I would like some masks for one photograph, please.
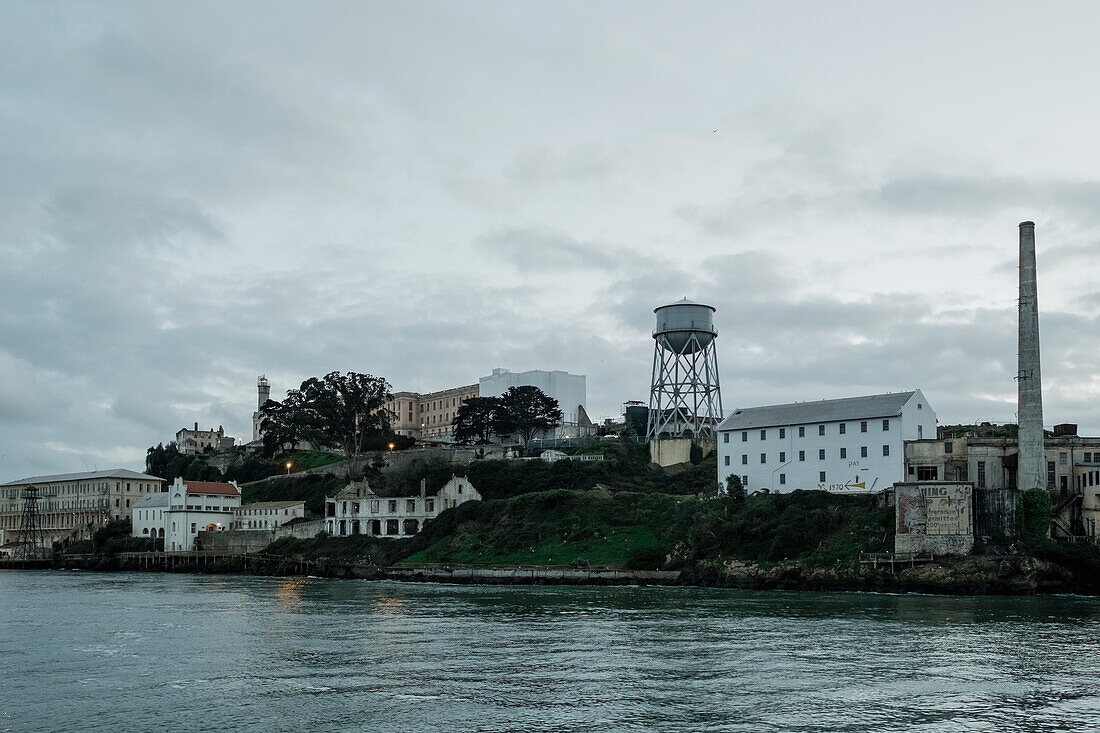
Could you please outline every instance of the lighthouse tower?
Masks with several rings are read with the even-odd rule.
[[[258,442],[262,440],[261,419],[260,410],[263,406],[270,398],[270,384],[265,375],[258,376],[258,395],[257,410],[253,414],[253,442]]]

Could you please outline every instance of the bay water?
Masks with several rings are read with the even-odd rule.
[[[0,573],[0,731],[299,730],[440,731],[1100,731],[1100,599],[1078,597],[965,597],[633,587],[469,586],[316,579],[168,574],[8,571]]]

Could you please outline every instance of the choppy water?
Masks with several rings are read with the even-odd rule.
[[[476,587],[345,581],[153,574],[0,572],[0,731],[125,730],[619,731],[1100,731],[1100,600],[1081,598],[971,598],[649,588]]]

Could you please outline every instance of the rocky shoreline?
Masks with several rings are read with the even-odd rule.
[[[170,563],[151,564],[110,556],[62,558],[49,565],[54,569],[101,571],[166,572],[271,576],[312,576],[325,578],[509,585],[653,585],[778,590],[916,593],[960,595],[1014,595],[1063,594],[1100,595],[1100,583],[1081,579],[1060,565],[1025,555],[956,557],[902,567],[840,566],[830,568],[792,561],[765,565],[739,562],[697,562],[679,570],[661,571],[504,567],[397,566],[388,568],[331,560],[306,561],[298,558],[262,556],[240,556],[217,558],[182,558]]]

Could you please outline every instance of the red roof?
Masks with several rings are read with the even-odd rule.
[[[185,481],[184,484],[188,494],[209,494],[218,495],[239,496],[239,491],[231,483],[197,481]]]

